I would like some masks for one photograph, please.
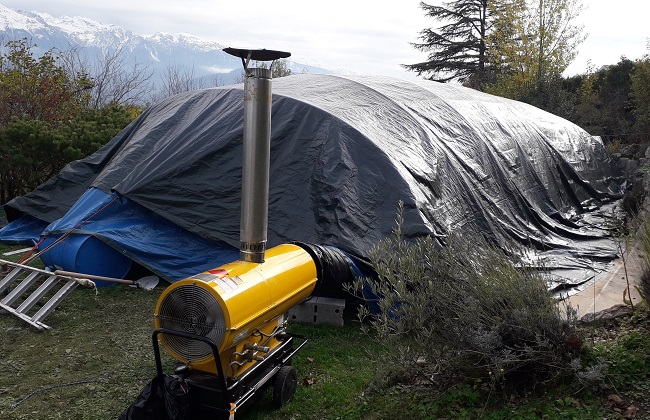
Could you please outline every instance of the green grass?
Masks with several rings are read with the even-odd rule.
[[[149,292],[121,286],[100,288],[97,297],[92,290],[77,289],[46,321],[54,330],[40,332],[9,314],[0,315],[0,355],[0,371],[0,419],[100,419],[115,418],[135,399],[142,388],[155,375],[155,370],[151,340],[153,310],[162,287]],[[335,418],[342,405],[346,414],[359,418],[363,413],[363,406],[357,403],[375,372],[365,345],[366,338],[355,325],[342,328],[323,326],[291,325],[292,331],[311,337],[310,343],[295,356],[293,363],[299,373],[301,382],[293,402],[280,412],[271,406],[270,391],[246,416],[255,419],[277,418],[281,416],[308,418]],[[38,392],[12,410],[11,405],[41,388],[88,380],[97,381]],[[170,368],[174,361],[168,358],[165,364]],[[304,385],[307,378],[312,385]]]
[[[152,316],[155,304],[164,286],[160,285],[152,293],[120,285],[102,288],[97,296],[93,290],[77,289],[46,321],[54,330],[40,332],[8,313],[0,315],[0,419],[114,419],[134,401],[142,388],[155,374],[150,334],[153,328]],[[294,400],[281,410],[273,409],[269,390],[242,418],[257,420],[285,418],[290,419],[439,419],[526,419],[533,418],[564,419],[623,418],[603,405],[606,401],[600,393],[586,389],[579,392],[568,384],[558,383],[523,394],[511,389],[495,391],[483,383],[459,383],[451,388],[438,391],[425,385],[395,385],[370,392],[370,385],[375,375],[380,346],[362,332],[357,321],[349,320],[344,328],[291,324],[291,331],[310,337],[310,342],[294,358],[293,363],[298,372],[299,384]],[[607,383],[629,403],[641,409],[637,418],[650,418],[650,408],[645,401],[650,393],[650,322],[646,313],[638,311],[638,315],[615,329],[603,327],[593,330],[595,335],[609,338],[597,340],[590,358],[602,357],[610,361],[610,375]],[[14,408],[10,407],[39,389],[73,383],[80,381],[93,381],[38,392]],[[169,369],[174,363],[167,356],[163,362]]]
[[[300,418],[360,418],[369,412],[367,401],[364,397],[365,390],[374,375],[373,359],[376,354],[377,346],[367,339],[358,326],[350,325],[343,328],[324,326],[294,324],[290,327],[292,331],[310,337],[311,341],[294,358],[293,363],[299,374],[299,386],[293,401],[281,410],[277,410],[272,407],[269,393],[251,409],[246,418],[257,419]]]
[[[150,292],[119,286],[100,289],[97,297],[92,290],[76,290],[48,320],[53,331],[39,332],[11,315],[0,315],[0,370],[0,419],[114,419],[131,403],[155,372],[150,336],[152,329],[152,312],[162,287]],[[308,336],[312,341],[293,358],[300,384],[293,401],[281,410],[273,409],[269,392],[243,417],[250,419],[298,418],[303,419],[484,418],[489,419],[564,418],[587,419],[608,417],[616,418],[614,413],[602,408],[602,397],[586,391],[576,395],[575,390],[567,386],[550,387],[535,394],[519,395],[515,392],[491,392],[478,384],[461,384],[442,393],[425,387],[395,386],[369,393],[368,387],[375,374],[378,346],[354,324],[343,328],[308,325],[291,325],[292,331]],[[612,360],[612,371],[618,391],[632,399],[648,392],[648,370],[650,342],[647,331],[640,329],[623,334],[620,339],[597,345],[597,355]],[[10,406],[37,389],[91,379],[96,382],[69,386],[37,393],[14,409]],[[166,359],[166,366],[172,366],[172,359]]]
[[[0,372],[0,419],[97,419],[116,418],[135,398],[145,383],[153,377],[154,367],[151,338],[153,306],[162,289],[148,292],[120,286],[101,288],[98,295],[88,289],[77,289],[46,321],[54,330],[40,332],[17,318],[7,314],[0,316]],[[14,409],[10,406],[39,388],[90,380],[95,382],[59,388],[37,393]]]

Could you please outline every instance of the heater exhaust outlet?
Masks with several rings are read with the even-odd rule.
[[[244,89],[244,118],[242,176],[242,197],[240,231],[240,260],[250,262],[260,263],[264,261],[267,238],[270,150],[271,120],[271,70],[263,68],[254,68],[247,71]]]
[[[249,68],[249,60],[262,61],[274,61],[280,58],[290,57],[290,53],[270,50],[250,50],[226,48],[224,52],[241,58],[245,73],[244,93],[243,140],[242,173],[242,187],[240,233],[240,260],[246,262],[263,263],[266,250],[268,221],[268,212],[271,122],[272,90],[272,64],[268,67]]]

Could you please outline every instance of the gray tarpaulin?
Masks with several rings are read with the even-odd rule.
[[[269,218],[269,245],[292,241],[333,245],[355,255],[365,255],[374,242],[392,233],[398,200],[405,202],[405,232],[410,238],[428,234],[443,235],[450,231],[480,233],[500,244],[516,241],[562,257],[562,267],[578,255],[596,260],[614,253],[610,242],[599,240],[605,232],[582,220],[582,215],[621,195],[621,186],[601,142],[572,123],[528,105],[454,85],[425,81],[407,81],[384,77],[315,75],[303,74],[273,80],[273,96]],[[239,244],[243,87],[238,85],[189,92],[171,97],[150,108],[94,156],[67,166],[61,174],[31,193],[7,203],[9,218],[24,213],[49,222],[59,219],[90,185],[107,192],[115,191],[189,231],[235,246]]]

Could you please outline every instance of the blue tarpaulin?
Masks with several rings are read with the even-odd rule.
[[[0,230],[0,242],[11,244],[28,244],[33,245],[38,242],[41,234],[48,225],[48,223],[44,221],[27,214],[26,214],[11,222]]]
[[[238,249],[223,243],[208,240],[185,230],[130,200],[115,193],[107,194],[92,187],[81,197],[64,217],[47,226],[43,234],[57,236],[79,226],[74,232],[75,235],[91,235],[110,245],[113,249],[137,262],[168,281],[177,281],[237,259],[239,255]]]

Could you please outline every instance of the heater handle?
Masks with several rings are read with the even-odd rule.
[[[157,375],[161,378],[164,376],[158,340],[158,335],[162,333],[185,338],[192,340],[200,341],[209,345],[213,353],[216,366],[219,377],[223,379],[220,384],[222,395],[227,395],[227,385],[219,355],[218,348],[209,338],[203,336],[164,328],[158,328],[152,332],[152,341],[157,371]]]
[[[309,341],[307,337],[303,335],[290,333],[285,333],[288,337],[301,339],[302,341],[297,347],[292,349],[289,354],[284,356],[282,360],[283,365],[287,363],[300,349],[306,345],[308,341]]]

